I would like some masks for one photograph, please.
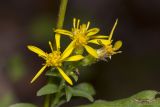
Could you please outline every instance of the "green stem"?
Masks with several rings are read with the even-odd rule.
[[[60,8],[59,11],[57,24],[57,28],[62,28],[63,27],[64,19],[66,11],[66,7],[67,7],[68,0],[61,0]],[[56,107],[56,106],[59,102],[61,95],[61,91],[63,88],[64,82],[63,78],[59,86],[59,91],[56,95],[54,100],[51,106],[52,107]],[[45,99],[44,106],[45,107],[50,107],[50,100],[51,96],[49,95],[47,95]]]
[[[61,96],[62,90],[64,87],[65,82],[64,79],[62,79],[58,88],[59,91],[56,93],[54,100],[51,106],[52,107],[56,107],[60,100]]]
[[[64,19],[66,11],[66,7],[67,7],[68,0],[61,0],[61,2],[58,16],[57,28],[62,28],[63,27]]]
[[[45,98],[45,100],[44,107],[49,107],[50,105],[50,95],[46,95]]]

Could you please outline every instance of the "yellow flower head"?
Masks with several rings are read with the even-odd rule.
[[[47,53],[40,49],[40,48],[30,45],[28,47],[29,50],[37,54],[45,60],[45,64],[44,65],[38,72],[31,81],[32,84],[42,73],[45,69],[47,67],[53,67],[57,68],[62,77],[71,85],[73,85],[72,81],[62,69],[62,63],[65,61],[77,61],[82,59],[84,57],[80,55],[76,55],[69,57],[73,50],[73,47],[68,46],[62,54],[59,50],[60,49],[54,50],[53,51],[53,47],[50,41],[49,40],[49,44],[51,49],[51,53]]]
[[[104,58],[108,58],[106,57],[111,58],[112,55],[119,53],[121,53],[121,51],[117,51],[121,48],[122,44],[122,41],[116,41],[113,47],[112,43],[112,39],[113,33],[117,25],[118,21],[118,19],[117,19],[114,25],[108,38],[107,41],[100,41],[102,40],[97,41],[99,44],[103,46],[103,47],[97,50],[98,58],[104,60],[106,59]]]
[[[105,41],[107,41],[102,39],[107,38],[108,38],[107,36],[103,36],[103,35],[96,36],[96,35],[99,31],[99,28],[95,28],[89,29],[90,23],[89,21],[87,24],[81,24],[80,26],[80,22],[79,18],[77,21],[75,17],[73,20],[73,21],[73,27],[71,31],[66,30],[62,29],[56,29],[55,32],[61,34],[69,36],[72,40],[71,45],[72,43],[72,47],[76,48],[80,47],[84,47],[88,53],[95,57],[95,58],[99,58],[98,57],[96,50],[89,46],[88,47],[88,43],[92,43],[97,44],[99,43],[96,41],[100,40],[104,42]]]
[[[98,59],[105,60],[105,58],[110,58],[111,60],[111,56],[118,53],[121,53],[121,51],[118,51],[122,45],[122,41],[116,41],[114,45],[114,46],[111,44],[107,45],[103,45],[103,47],[97,50],[98,58]]]

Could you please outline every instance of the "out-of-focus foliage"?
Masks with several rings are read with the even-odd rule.
[[[45,42],[49,40],[49,39],[52,35],[53,29],[55,26],[54,22],[52,21],[55,21],[48,16],[49,17],[45,16],[44,16],[42,17],[35,18],[35,20],[33,20],[33,22],[30,27],[30,32],[33,34],[32,37],[33,40],[41,42]]]
[[[34,105],[29,103],[18,103],[20,104],[15,104],[8,107],[38,107]]]
[[[95,101],[95,103],[88,105],[78,106],[81,107],[160,107],[160,98],[156,98],[156,97],[159,93],[159,92],[151,90],[148,90],[140,92],[135,95],[132,96],[128,98],[118,100],[114,101],[105,101],[101,100]]]
[[[14,97],[11,93],[7,93],[9,94],[6,94],[2,97],[0,99],[0,107],[8,107],[12,102],[13,104],[14,98]]]
[[[8,68],[9,73],[8,74],[11,80],[15,82],[19,81],[25,74],[26,72],[25,73],[26,69],[23,59],[21,55],[18,54],[14,56],[10,58],[10,59],[7,66]]]

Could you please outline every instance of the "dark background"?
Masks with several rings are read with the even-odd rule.
[[[89,67],[90,71],[82,70],[79,82],[90,82],[95,88],[97,93],[94,99],[114,100],[127,97],[139,91],[149,89],[156,90],[160,90],[159,80],[160,68],[160,19],[160,0],[86,0],[69,0],[64,27],[70,29],[72,26],[72,21],[73,17],[80,18],[82,22],[86,23],[88,20],[91,21],[91,27],[99,27],[101,30],[100,34],[109,34],[110,31],[116,19],[119,19],[118,25],[113,36],[114,41],[119,40],[123,40],[123,45],[121,49],[124,53],[115,55],[107,62],[99,62]],[[6,107],[10,104],[17,102],[30,102],[41,105],[43,101],[41,97],[36,97],[36,91],[45,84],[45,79],[42,75],[35,83],[31,84],[29,83],[31,79],[40,67],[43,61],[31,52],[27,50],[26,46],[29,44],[35,45],[45,50],[49,50],[48,44],[48,40],[53,39],[53,33],[52,28],[55,28],[60,0],[1,0],[0,3],[0,107]],[[78,100],[77,99],[68,104],[64,105],[64,107],[69,107],[72,105],[83,104],[88,102],[82,99]]]

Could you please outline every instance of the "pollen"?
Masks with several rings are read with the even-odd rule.
[[[53,51],[53,52],[48,54],[46,58],[46,65],[48,66],[52,66],[59,67],[63,64],[62,63],[60,59],[61,57],[61,53],[58,51]]]

